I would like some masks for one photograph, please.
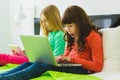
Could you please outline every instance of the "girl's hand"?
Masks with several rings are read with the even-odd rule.
[[[57,63],[64,62],[70,62],[71,58],[66,56],[60,55],[61,56],[57,56],[56,59]]]
[[[17,55],[17,52],[15,50],[11,50],[13,55]]]
[[[12,50],[12,54],[15,55],[21,56],[25,56],[25,50],[22,51],[18,49],[19,50],[14,51],[16,50]]]

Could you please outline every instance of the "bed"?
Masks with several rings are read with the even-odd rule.
[[[120,32],[120,26],[119,26],[115,28],[109,28],[101,29],[100,31],[102,34],[103,44],[104,60],[104,64],[103,68],[101,72],[89,75],[79,74],[80,75],[67,73],[52,71],[48,71],[46,72],[40,77],[32,79],[30,80],[120,80],[120,36],[119,38]],[[19,65],[11,64],[7,64],[7,65],[0,67],[0,72],[3,72],[4,71],[15,67]]]

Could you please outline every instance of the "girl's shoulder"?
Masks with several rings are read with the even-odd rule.
[[[53,38],[58,38],[63,37],[65,33],[62,31],[61,30],[57,30],[57,31],[50,32],[49,36],[51,36]]]
[[[93,37],[97,38],[95,37],[101,37],[99,33],[93,30],[92,30],[88,36],[87,38],[95,38]]]
[[[54,36],[63,36],[65,33],[62,31],[60,30],[56,30],[58,31],[53,32]]]
[[[53,35],[56,34],[64,34],[64,32],[60,30],[56,30],[58,31],[53,31],[49,33]]]

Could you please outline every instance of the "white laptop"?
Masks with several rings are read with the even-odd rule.
[[[66,63],[62,64],[63,63],[57,64],[57,63],[54,56],[51,48],[47,37],[42,36],[38,35],[21,35],[20,37],[24,47],[26,54],[27,55],[30,62],[35,62],[36,61],[42,63],[44,63],[56,66],[81,66],[81,64],[64,64]]]

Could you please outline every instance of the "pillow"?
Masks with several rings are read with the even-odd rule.
[[[101,29],[100,32],[102,33],[103,45],[103,49],[104,59],[104,63],[103,70],[101,71],[107,72],[105,71],[116,72],[120,72],[120,26],[113,28],[109,28]]]

